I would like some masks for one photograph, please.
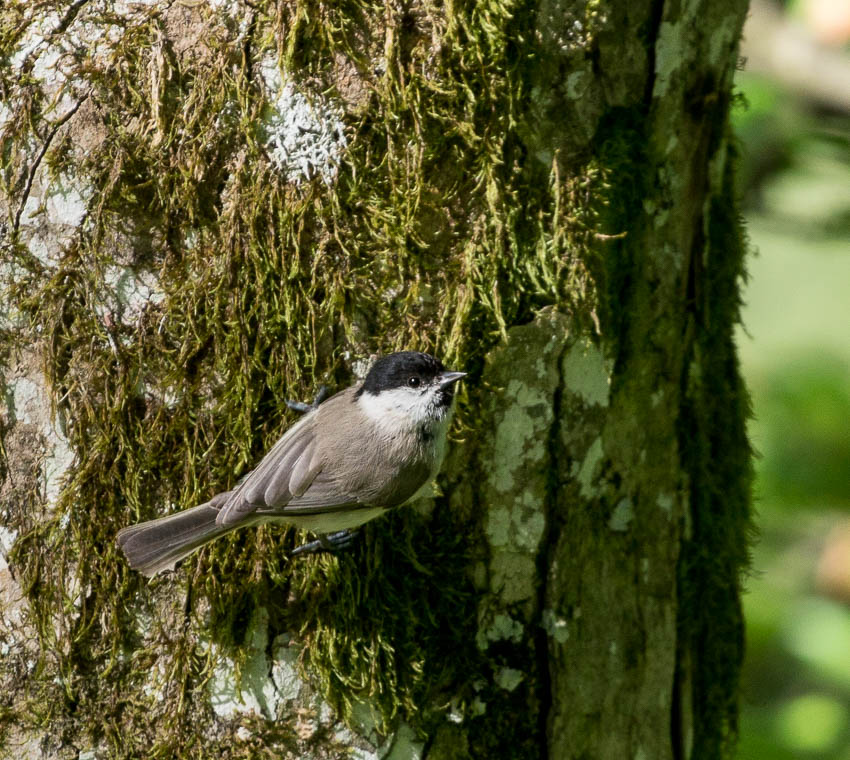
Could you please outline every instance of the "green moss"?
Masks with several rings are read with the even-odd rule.
[[[693,668],[693,757],[703,759],[730,756],[737,734],[738,681],[744,652],[744,626],[740,600],[743,575],[748,565],[748,538],[752,532],[751,495],[753,474],[751,449],[744,425],[750,414],[749,396],[740,375],[734,340],[734,327],[740,319],[740,296],[738,286],[744,275],[745,234],[733,200],[734,161],[729,162],[722,191],[711,200],[708,234],[709,266],[699,272],[701,292],[692,317],[700,323],[683,376],[683,406],[680,424],[680,444],[690,480],[689,496],[693,535],[684,544],[680,560],[680,586],[682,590],[679,616],[680,648],[691,653]]]
[[[600,222],[601,230],[610,237],[606,249],[607,256],[592,260],[592,271],[600,292],[599,317],[603,325],[603,334],[615,337],[621,350],[629,350],[630,310],[621,307],[634,298],[634,289],[645,266],[647,253],[639,243],[645,239],[648,218],[643,207],[644,199],[651,197],[652,159],[647,150],[647,129],[645,109],[641,107],[611,109],[600,120],[596,135],[599,165],[606,168],[606,200]]]

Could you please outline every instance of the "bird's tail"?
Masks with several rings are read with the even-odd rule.
[[[124,528],[117,535],[117,541],[132,568],[150,577],[160,571],[172,568],[177,562],[207,543],[227,533],[234,528],[217,525],[215,520],[220,511],[209,502],[171,515]]]

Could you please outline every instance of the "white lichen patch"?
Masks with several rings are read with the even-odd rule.
[[[518,644],[522,639],[524,628],[521,622],[504,613],[497,613],[488,620],[480,620],[476,637],[476,642],[479,649],[486,650],[490,644],[499,641],[510,641]]]
[[[13,421],[28,424],[34,424],[39,411],[40,386],[28,376],[20,376],[13,379],[9,386],[11,393],[11,399],[7,410]]]
[[[589,448],[576,474],[576,480],[579,485],[581,495],[586,498],[591,498],[594,494],[593,482],[596,476],[599,464],[601,463],[604,455],[602,437],[597,437]]]
[[[386,751],[382,746],[380,755],[381,760],[419,760],[423,757],[425,745],[418,737],[417,733],[409,724],[402,722],[398,727]]]
[[[722,140],[720,144],[712,154],[709,160],[709,164],[708,175],[711,188],[718,191],[722,188],[726,173],[727,163],[728,143]],[[707,213],[710,209],[711,199],[707,197],[704,203],[704,209]]]
[[[528,478],[528,473],[541,466],[547,455],[545,440],[546,423],[534,434],[535,417],[525,413],[522,408],[514,408],[506,413],[507,428],[503,425],[498,429],[495,444],[500,453],[491,460],[490,481],[497,491],[506,491],[499,501],[492,504],[486,516],[484,527],[493,552],[490,561],[490,584],[499,589],[502,599],[509,603],[522,602],[534,595],[535,558],[545,530],[545,483],[539,478]],[[524,420],[525,424],[517,424],[519,420]]]
[[[552,609],[544,609],[541,616],[541,623],[548,636],[552,638],[559,644],[565,643],[569,637],[569,632],[567,620],[559,616]]]
[[[522,671],[507,667],[502,667],[495,674],[494,679],[497,685],[501,688],[509,692],[513,691],[522,681],[524,677]]]
[[[281,634],[274,639],[272,651],[271,677],[280,699],[285,702],[294,701],[299,697],[303,683],[298,673],[297,664],[300,653],[299,649],[292,645],[291,635]]]
[[[477,695],[473,700],[471,706],[471,714],[475,717],[483,716],[486,712],[487,708],[487,704]]]
[[[232,718],[241,713],[251,713],[270,719],[275,718],[280,698],[271,675],[271,664],[267,655],[269,614],[265,608],[259,606],[252,615],[245,641],[246,659],[241,669],[241,679],[237,679],[237,670],[233,661],[221,655],[208,686],[211,705],[217,715],[224,718]]]
[[[652,97],[661,98],[667,94],[672,81],[683,62],[687,60],[687,53],[693,43],[688,37],[695,26],[699,24],[704,10],[701,5],[693,0],[685,0],[681,4],[678,17],[675,21],[665,20],[660,25],[655,47],[655,79]]]
[[[158,4],[159,0],[150,2],[117,0],[96,0],[85,5],[77,15],[65,34],[59,37],[68,50],[73,50],[77,56],[84,51],[87,65],[96,69],[106,69],[113,64],[115,56],[115,48],[126,32],[127,28],[143,22],[151,13],[151,6]]]
[[[107,65],[114,54],[114,46],[130,24],[144,20],[155,6],[162,5],[161,0],[94,0],[83,5],[73,17],[63,19],[56,10],[45,11],[37,4],[32,4],[31,12],[22,24],[24,30],[8,62],[13,69],[20,69],[26,65],[31,66],[30,75],[46,87],[47,93],[54,92],[70,78],[75,59],[84,53],[90,64]],[[67,26],[59,32],[63,23]]]
[[[347,756],[354,760],[381,760],[381,757],[377,751],[354,747],[350,747]],[[338,735],[334,735],[334,739],[340,744],[346,745],[350,745],[354,735],[350,731],[346,734]]]
[[[15,113],[6,103],[0,101],[0,135],[1,137],[13,120]],[[1,204],[0,208],[2,208]]]
[[[669,515],[672,515],[674,500],[672,495],[667,493],[659,493],[656,500],[657,506],[663,511]]]
[[[18,530],[8,528],[4,526],[0,525],[0,557],[2,557],[11,550],[12,546],[18,535]]]
[[[357,728],[357,734],[376,747],[381,743],[381,736],[379,730],[379,725],[377,717],[378,713],[375,706],[365,699],[358,699],[353,701],[351,714]]]
[[[148,304],[159,304],[166,296],[161,289],[154,274],[145,270],[137,270],[129,267],[109,266],[104,274],[104,282],[106,289],[103,294],[103,302],[95,307],[102,319],[108,311],[110,317],[119,319],[127,325],[135,324]]]
[[[680,140],[676,134],[670,134],[667,141],[664,151],[666,155],[670,155],[678,148]]]
[[[574,100],[578,100],[583,96],[592,80],[588,71],[573,71],[567,76],[566,87],[568,97]]]
[[[607,407],[609,400],[610,386],[613,369],[613,362],[605,359],[601,350],[588,339],[580,339],[565,353],[562,365],[562,372],[565,389],[579,396],[586,404]]]
[[[511,510],[507,507],[492,507],[487,515],[487,520],[485,526],[487,533],[487,538],[492,546],[502,548],[508,545],[511,538]]]
[[[42,494],[47,506],[54,506],[58,497],[68,468],[73,464],[74,456],[63,429],[62,418],[53,418],[51,400],[44,379],[33,371],[29,371],[24,365],[19,365],[10,375],[7,381],[7,394],[5,400],[6,412],[12,422],[35,427],[40,434],[43,445],[42,455],[40,459]]]
[[[718,65],[722,63],[727,59],[729,47],[734,44],[737,40],[740,29],[739,22],[736,13],[730,13],[719,23],[715,25],[711,34],[709,41],[709,50],[708,61],[713,65]]]
[[[46,503],[51,506],[55,505],[64,484],[65,475],[74,462],[74,454],[63,432],[51,424],[42,429],[48,449],[43,465],[44,481],[44,495]]]
[[[628,497],[624,497],[616,505],[609,519],[608,524],[609,529],[616,532],[625,532],[634,518],[634,506],[632,500]]]
[[[506,408],[496,430],[494,457],[491,463],[491,478],[496,489],[508,493],[515,488],[518,474],[526,468],[529,461],[541,461],[546,455],[546,439],[540,435],[547,430],[551,422],[551,399],[539,389],[530,386],[517,379],[512,379],[505,391]]]
[[[524,552],[502,551],[494,551],[490,563],[490,583],[491,587],[498,590],[500,600],[506,604],[516,604],[526,602],[534,597],[536,587],[537,571],[535,555]]]
[[[76,75],[77,59],[83,50],[90,54],[98,48],[99,26],[85,23],[86,15],[104,11],[103,7],[98,9],[90,7],[107,4],[92,2],[73,18],[68,28],[62,29],[63,22],[67,24],[56,10],[45,10],[45,6],[33,3],[29,15],[21,22],[22,32],[9,59],[11,69],[27,75],[20,80],[38,85],[44,99],[41,115],[50,123],[56,123],[70,112],[78,103],[79,95],[73,91],[75,82],[79,81]],[[120,33],[119,27],[115,26],[115,30]]]
[[[491,395],[491,424],[493,432],[486,443],[487,474],[480,491],[487,506],[483,526],[491,549],[485,581],[505,605],[524,604],[529,615],[534,605],[537,574],[536,559],[546,528],[546,504],[548,496],[548,469],[555,411],[554,398],[561,381],[561,355],[568,335],[563,317],[553,310],[543,310],[532,324],[514,328],[509,332],[507,342],[488,357],[485,379],[495,391]]]
[[[35,174],[33,184],[20,215],[20,231],[31,253],[45,266],[56,266],[63,251],[73,238],[86,216],[88,201],[93,191],[91,187],[66,173],[52,179],[48,177],[48,170],[42,163]]]
[[[6,556],[11,549],[12,539],[5,550],[0,551],[0,658],[7,656],[13,647],[26,641],[30,641],[35,639],[34,631],[27,634],[22,639],[20,635],[20,626],[26,625],[27,603],[22,589],[11,571]]]
[[[245,714],[252,714],[270,720],[292,720],[296,734],[304,741],[311,741],[320,731],[350,748],[350,757],[365,760],[378,760],[385,757],[392,738],[385,739],[381,747],[372,707],[366,701],[353,705],[353,718],[358,725],[356,732],[339,723],[331,707],[311,691],[299,674],[297,662],[301,652],[290,634],[284,633],[274,637],[269,658],[269,615],[266,608],[258,607],[252,615],[243,646],[245,658],[240,670],[231,658],[222,655],[216,644],[207,640],[201,642],[201,648],[211,651],[217,662],[207,688],[211,706],[218,717],[230,720]]]
[[[647,215],[653,219],[654,226],[658,229],[662,228],[666,223],[669,217],[669,208],[660,208],[656,202],[650,199],[645,199],[642,204],[643,208]]]
[[[457,697],[452,697],[449,704],[449,707],[446,713],[446,720],[457,725],[463,724],[465,718],[464,713],[462,710]]]
[[[12,70],[20,69],[27,63],[32,62],[32,75],[41,79],[55,67],[56,55],[55,50],[51,50],[49,43],[53,35],[54,30],[59,26],[61,19],[57,11],[52,10],[25,26],[24,32],[17,41],[17,47],[9,58],[8,64]]]
[[[653,91],[653,96],[657,98],[664,97],[669,87],[672,77],[683,59],[683,46],[685,42],[682,35],[682,29],[680,25],[664,21],[660,24],[658,36],[655,47],[655,79]]]
[[[16,530],[0,526],[0,571],[8,570],[8,565],[6,561],[6,557],[11,549],[18,534]]]
[[[160,657],[148,670],[146,676],[146,681],[142,687],[143,693],[157,702],[162,702],[166,699],[166,694],[169,683],[169,668],[165,658]]]
[[[543,498],[527,491],[521,493],[510,506],[493,506],[487,516],[485,528],[491,547],[503,549],[507,548],[531,553],[536,551],[545,530],[545,518],[543,514]]]
[[[87,209],[87,202],[92,193],[92,187],[84,187],[67,175],[61,175],[57,182],[53,183],[47,196],[45,208],[48,221],[52,224],[73,227],[79,226],[85,216]]]
[[[393,733],[386,735],[380,733],[376,717],[377,713],[375,706],[366,700],[356,700],[352,706],[352,718],[356,724],[354,731],[340,724],[333,733],[334,742],[349,748],[346,756],[360,760],[419,760],[424,750],[424,744],[419,740],[415,731],[406,722],[400,722]],[[333,724],[333,714],[325,702],[324,707],[324,716],[319,721],[327,726]]]
[[[319,175],[327,185],[335,179],[341,159],[348,144],[343,119],[344,112],[341,106],[327,98],[312,93],[309,97],[297,88],[294,83],[283,79],[276,61],[266,61],[260,67],[260,75],[266,86],[269,103],[269,110],[263,122],[267,147],[272,160],[288,181],[298,184]]]
[[[23,329],[26,323],[24,316],[17,307],[13,299],[9,297],[7,290],[9,283],[14,282],[20,269],[17,265],[11,262],[0,262],[0,330],[6,330],[13,332]]]
[[[538,10],[538,32],[544,44],[557,50],[563,54],[578,53],[592,43],[594,30],[606,26],[608,18],[607,9],[603,3],[590,3],[577,5],[556,0],[544,0]]]

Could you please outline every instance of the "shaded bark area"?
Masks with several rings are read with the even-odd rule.
[[[560,46],[542,69],[541,78],[566,84],[545,89],[546,114],[567,113],[559,132],[556,118],[544,120],[548,143],[575,149],[575,86],[592,90],[599,117],[592,150],[615,168],[603,230],[625,233],[599,265],[609,298],[602,308],[602,352],[613,360],[609,395],[589,396],[580,380],[578,393],[570,384],[593,367],[593,359],[565,354],[557,398],[554,460],[563,466],[554,483],[542,605],[549,630],[551,709],[548,725],[549,757],[718,757],[729,751],[736,727],[738,672],[743,654],[743,624],[738,599],[750,524],[751,453],[744,428],[749,405],[738,372],[732,336],[739,314],[738,292],[746,246],[733,205],[727,125],[738,39],[746,3],[653,3],[620,10],[617,41],[600,36],[595,49],[592,84]]]
[[[429,758],[716,758],[734,741],[742,633],[738,596],[749,522],[750,453],[744,431],[747,403],[732,344],[745,244],[735,211],[727,121],[744,1],[643,2],[612,8],[577,2],[376,3],[350,6],[279,2],[123,6],[92,0],[40,9],[16,0],[0,11],[5,109],[0,112],[3,240],[0,319],[3,395],[0,506],[1,734],[11,757],[170,757]],[[352,555],[288,562],[294,531],[265,528],[229,536],[149,585],[127,569],[113,543],[120,526],[193,504],[233,484],[292,420],[282,413],[285,398],[310,398],[319,381],[340,387],[361,374],[368,355],[404,347],[428,350],[469,371],[438,496],[373,524]]]

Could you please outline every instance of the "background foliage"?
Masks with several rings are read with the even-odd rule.
[[[745,293],[744,327],[739,336],[743,369],[752,393],[755,416],[749,428],[758,453],[756,491],[760,535],[753,552],[753,570],[745,600],[749,649],[744,672],[740,760],[787,759],[841,760],[850,757],[850,477],[850,345],[847,328],[850,317],[850,116],[840,105],[820,102],[776,72],[739,73],[737,82],[747,104],[734,112],[735,126],[743,144],[742,190],[746,203],[747,226],[756,255],[749,262],[750,281]],[[805,32],[806,39],[841,56],[850,72],[850,54],[847,3],[794,3],[784,9],[784,21]],[[765,35],[765,22],[757,7],[748,30],[749,36]],[[813,12],[827,13],[819,25]],[[823,74],[814,69],[807,74],[816,78]]]

